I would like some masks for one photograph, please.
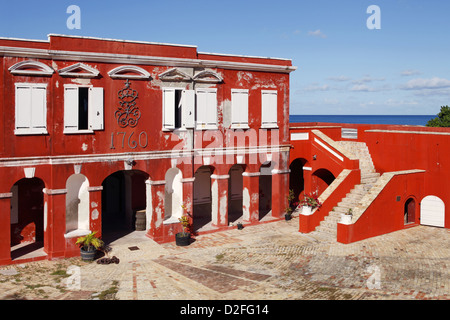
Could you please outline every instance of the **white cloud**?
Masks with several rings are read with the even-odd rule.
[[[383,81],[386,79],[384,78],[376,78],[369,76],[368,76],[363,77],[363,78],[352,81],[352,83],[356,84],[360,84],[367,83],[375,81]]]
[[[342,75],[340,76],[328,77],[327,79],[332,81],[343,82],[351,80],[350,78]]]
[[[354,86],[350,88],[351,91],[360,92],[373,92],[386,91],[391,89],[389,85],[385,85],[377,87],[372,87],[365,84],[355,84]]]
[[[370,87],[366,85],[361,84],[359,85],[355,85],[349,90],[354,91],[362,91],[366,92],[373,91],[373,88]]]
[[[326,35],[322,33],[320,29],[313,31],[309,31],[308,34],[310,36],[318,37],[322,38],[326,38],[327,37]]]
[[[304,88],[303,90],[306,91],[310,92],[319,91],[326,91],[330,90],[330,86],[326,84],[323,85],[313,84],[309,86]]]
[[[385,101],[385,104],[389,106],[409,106],[416,105],[420,104],[416,101],[412,100],[397,100],[390,98]]]
[[[417,75],[421,74],[421,72],[417,70],[405,70],[401,72],[401,76],[410,76]]]
[[[432,89],[430,90],[441,89],[450,88],[450,80],[441,78],[433,77],[435,78],[427,79],[419,78],[410,80],[404,85],[401,88],[405,90],[421,90]]]

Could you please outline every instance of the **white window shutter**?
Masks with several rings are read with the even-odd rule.
[[[183,90],[182,105],[182,116],[183,126],[186,128],[193,128],[195,125],[195,91],[193,90]]]
[[[31,127],[35,129],[46,129],[46,114],[47,110],[46,105],[47,105],[46,100],[46,87],[32,87],[31,94]]]
[[[31,87],[27,86],[16,86],[16,102],[15,123],[16,129],[29,129],[31,125],[31,104],[32,98],[31,91]]]
[[[207,125],[216,125],[217,123],[217,94],[214,90],[214,92],[210,91],[211,92],[207,92],[207,107],[206,105],[207,111],[207,117],[206,121]]]
[[[197,91],[197,108],[196,112],[197,120],[197,124],[202,125],[206,124],[207,122],[207,92],[203,91]]]
[[[174,129],[175,127],[175,90],[173,89],[164,89],[163,92],[163,127],[167,129]]]
[[[90,88],[89,91],[89,111],[88,109],[89,115],[89,128],[92,130],[104,130],[104,92],[103,88]]]
[[[68,131],[73,131],[78,130],[78,111],[79,105],[78,101],[79,99],[78,87],[66,87],[64,94],[64,129]]]
[[[248,123],[248,90],[232,90],[232,124],[247,125]]]
[[[271,90],[263,90],[262,93],[262,124],[266,126],[270,126],[273,127],[277,126],[277,91]]]

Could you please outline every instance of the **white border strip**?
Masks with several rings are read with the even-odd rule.
[[[316,138],[314,138],[315,143],[316,142],[325,149],[332,154],[341,161],[344,161],[344,158],[331,149],[322,142]]]

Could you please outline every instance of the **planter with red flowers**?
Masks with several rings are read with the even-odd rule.
[[[305,193],[304,198],[300,203],[302,206],[302,214],[305,215],[311,215],[313,210],[316,208],[318,208],[323,204],[319,201],[318,197],[312,194],[306,194]]]

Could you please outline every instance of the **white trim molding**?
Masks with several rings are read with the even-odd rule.
[[[85,64],[81,63],[77,63],[71,66],[58,70],[59,75],[63,77],[69,77],[88,78],[94,78],[98,76],[99,76],[100,72],[96,69]],[[73,72],[77,70],[81,70],[81,72]]]
[[[243,171],[242,176],[252,177],[256,177],[261,175],[261,173],[259,172],[244,172]]]
[[[146,56],[118,54],[74,51],[52,50],[29,48],[25,48],[0,46],[0,55],[18,57],[23,57],[39,59],[48,59],[68,61],[77,61],[124,64],[134,64],[160,66],[170,66],[200,68],[218,68],[234,70],[242,70],[281,73],[289,73],[298,69],[297,67],[291,66],[263,64],[243,62],[209,60],[197,59],[177,58]]]
[[[291,172],[291,170],[289,169],[282,170],[278,169],[274,169],[270,172],[273,174],[287,174]]]
[[[43,191],[44,194],[51,195],[58,195],[65,194],[67,193],[67,189],[52,189],[44,188]]]
[[[146,180],[145,183],[152,186],[163,185],[167,184],[166,183],[166,181],[164,180],[152,181],[154,180]]]
[[[333,155],[338,159],[341,161],[345,161],[343,160],[345,159],[336,152],[330,148],[321,141],[316,138],[313,140],[326,150]]]
[[[230,177],[230,175],[221,175],[213,174],[209,177],[212,179],[221,180],[229,179]]]
[[[129,65],[125,65],[113,69],[107,73],[109,76],[114,79],[150,79],[151,76],[150,73],[142,68],[135,66]],[[135,73],[133,74],[125,74],[123,73]]]
[[[8,69],[9,70],[11,74],[18,75],[43,76],[50,76],[55,72],[52,68],[45,64],[41,62],[32,60],[27,60],[15,64]]]
[[[223,78],[217,73],[213,71],[209,70],[203,70],[194,76],[193,79],[195,82],[208,83],[219,83],[223,81]]]
[[[182,71],[177,68],[172,68],[162,73],[158,76],[160,80],[167,81],[192,81],[192,77],[186,73]]]
[[[101,191],[103,190],[103,186],[92,186],[94,187],[89,187],[87,188],[88,192],[92,192]]]

